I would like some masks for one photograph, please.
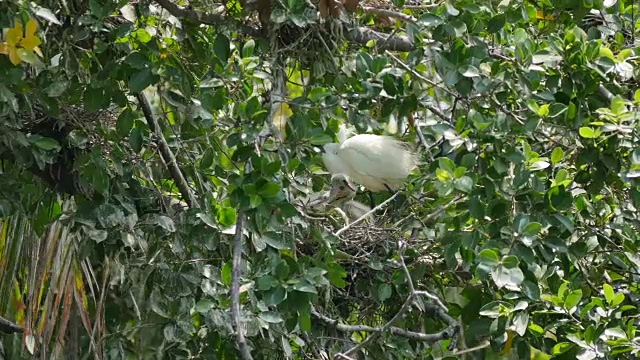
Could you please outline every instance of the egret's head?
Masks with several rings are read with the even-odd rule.
[[[344,201],[350,199],[354,197],[356,193],[355,187],[350,183],[348,177],[343,174],[337,174],[331,177],[331,181],[330,202],[340,201]]]
[[[328,143],[323,146],[325,153],[336,155],[341,145],[342,144],[336,143]]]

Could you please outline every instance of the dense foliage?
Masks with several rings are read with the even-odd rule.
[[[627,0],[559,1],[441,1],[432,3],[359,1],[183,0],[41,0],[0,2],[0,247],[0,315],[23,328],[23,333],[1,335],[0,358],[203,358],[208,359],[317,358],[514,358],[557,359],[630,358],[640,350],[637,326],[640,272],[640,186],[639,89],[638,6]],[[329,177],[321,161],[321,145],[334,141],[340,123],[349,123],[360,133],[390,134],[415,145],[422,162],[397,195],[384,191],[373,196],[379,207],[371,220],[347,223],[334,212],[307,208],[306,199],[328,190]],[[356,199],[369,203],[364,191]]]

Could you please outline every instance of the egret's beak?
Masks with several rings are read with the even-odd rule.
[[[351,190],[355,192],[356,192],[356,189],[347,181],[345,181],[345,185]]]

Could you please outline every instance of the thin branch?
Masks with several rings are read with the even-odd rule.
[[[408,283],[410,294],[396,314],[385,324],[374,333],[358,344],[343,354],[348,356],[355,353],[362,348],[376,339],[384,332],[391,329],[392,325],[407,312],[413,300],[422,297],[427,297],[433,301],[436,305],[430,304],[425,308],[431,313],[445,322],[449,326],[442,332],[435,335],[445,336],[452,339],[449,348],[451,351],[455,346],[456,341],[453,340],[459,331],[460,325],[450,316],[446,312],[448,309],[437,296],[425,290],[416,291],[410,272],[404,261],[404,252],[406,249],[406,245],[402,240],[399,243],[398,255]]]
[[[598,87],[598,93],[610,102],[612,101],[614,97],[613,93],[612,93],[601,84],[599,84]]]
[[[402,21],[414,24],[416,24],[416,19],[409,15],[395,11],[391,10],[374,7],[365,6],[361,8],[366,12],[381,16],[392,18],[395,18]]]
[[[443,4],[445,2],[439,2],[437,3],[429,4],[413,5],[415,4],[408,5],[406,4],[401,7],[403,9],[425,9],[434,8],[439,6]],[[394,5],[390,4],[376,4],[376,7],[381,8],[389,9],[393,8],[397,8]]]
[[[199,205],[186,180],[181,170],[178,165],[175,157],[162,133],[162,132],[158,123],[154,117],[149,103],[145,95],[141,92],[136,95],[141,109],[152,133],[157,137],[157,141],[161,157],[166,165],[182,196],[190,208],[199,208]]]
[[[175,4],[170,0],[156,0],[154,1],[174,16],[188,21],[194,23],[210,25],[215,26],[219,26],[223,23],[235,23],[243,33],[256,38],[264,38],[264,33],[260,30],[247,25],[238,23],[234,20],[223,16],[219,14],[207,13],[201,13]]]
[[[397,197],[398,193],[400,192],[396,192],[389,198],[369,211],[353,222],[350,223],[345,226],[337,231],[334,236],[338,236],[356,224],[368,218],[369,216],[377,211]]]
[[[244,328],[240,319],[240,303],[239,305],[240,289],[241,261],[242,251],[242,241],[244,214],[239,211],[237,217],[235,233],[233,243],[232,272],[231,297],[231,316],[236,338],[236,343],[243,360],[251,360],[253,359],[244,336]]]
[[[490,346],[490,342],[487,340],[479,345],[474,347],[458,351],[447,355],[443,357],[439,357],[435,359],[440,360],[445,358],[454,357],[458,358],[462,355],[468,354],[485,348]]]
[[[449,338],[451,333],[451,329],[446,329],[443,331],[433,334],[428,334],[417,332],[407,330],[393,326],[389,326],[390,333],[394,335],[404,337],[413,340],[429,343],[437,342],[438,341]],[[316,310],[312,308],[311,314],[319,320],[337,330],[343,332],[351,333],[352,332],[365,332],[369,333],[378,332],[382,329],[378,327],[373,327],[365,325],[350,325],[342,324],[337,320],[333,319],[321,314]]]
[[[410,67],[388,50],[384,53],[393,59],[397,64],[408,72],[412,75],[418,79],[427,83],[433,87],[438,87],[438,84],[431,80],[421,75],[414,70]],[[457,96],[455,93],[445,87],[440,87],[445,91],[456,98]],[[446,121],[450,121],[449,120],[445,115]]]

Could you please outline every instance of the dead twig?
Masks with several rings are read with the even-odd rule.
[[[400,192],[396,192],[389,198],[369,211],[365,214],[356,220],[348,224],[342,228],[338,230],[335,234],[335,236],[338,236],[348,229],[366,219],[371,215],[383,207],[394,199],[396,198],[399,193]]]

